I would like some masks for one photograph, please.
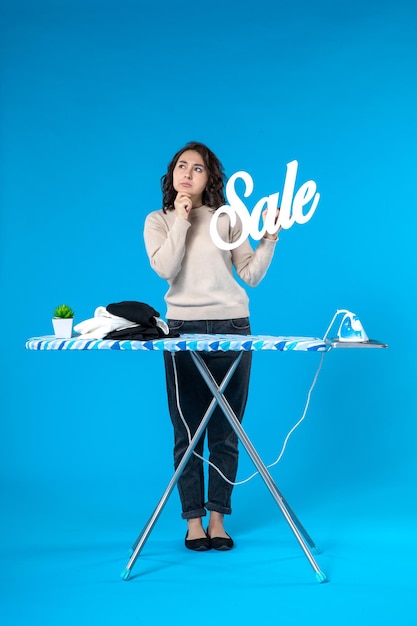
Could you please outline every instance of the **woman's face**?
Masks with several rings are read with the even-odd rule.
[[[208,173],[202,157],[197,151],[191,150],[187,150],[180,155],[173,171],[173,186],[177,193],[182,193],[190,196],[192,201],[193,207],[201,206],[202,202],[202,195],[206,187],[208,180]]]

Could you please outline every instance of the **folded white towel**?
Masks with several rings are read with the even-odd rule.
[[[100,306],[95,309],[94,317],[83,321],[74,326],[75,332],[80,333],[82,338],[94,338],[101,339],[113,330],[119,330],[129,328],[137,325],[137,323],[109,313],[104,306]]]

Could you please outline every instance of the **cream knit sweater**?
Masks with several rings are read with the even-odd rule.
[[[191,209],[189,221],[176,217],[174,210],[165,213],[161,210],[150,213],[146,218],[144,230],[145,247],[152,267],[158,275],[168,281],[169,287],[165,297],[167,308],[166,319],[189,320],[216,320],[249,317],[248,296],[233,274],[233,266],[241,279],[250,286],[256,286],[263,278],[272,260],[276,242],[263,238],[254,252],[248,240],[233,250],[221,250],[212,242],[209,231],[209,227],[213,212],[206,206]],[[237,241],[241,231],[239,221],[231,228],[228,216],[223,214],[218,221],[218,231],[224,241]]]

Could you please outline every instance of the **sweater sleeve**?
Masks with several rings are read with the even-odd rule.
[[[254,252],[247,238],[240,246],[232,250],[232,262],[236,269],[238,276],[248,285],[254,287],[258,285],[264,277],[271,263],[274,253],[277,240],[270,240],[262,237]],[[240,227],[237,225],[232,231],[232,240],[236,241],[240,236]]]
[[[185,242],[190,223],[179,218],[175,217],[171,227],[169,226],[168,222],[160,212],[155,212],[148,215],[145,221],[144,236],[146,250],[152,267],[160,277],[169,280],[173,279],[179,273],[185,252]]]

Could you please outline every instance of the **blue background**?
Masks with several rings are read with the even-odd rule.
[[[196,618],[297,625],[320,619],[321,624],[416,624],[416,402],[413,384],[416,378],[416,292],[415,227],[417,10],[413,1],[256,1],[193,3],[74,0],[0,1],[1,91],[1,254],[2,384],[0,434],[1,512],[1,609],[9,624],[60,625],[185,622]],[[262,196],[282,190],[287,162],[299,160],[298,185],[313,178],[322,198],[311,222],[282,233],[270,271],[259,287],[249,290],[254,333],[323,335],[337,307],[356,311],[369,335],[390,344],[388,350],[330,352],[326,357],[306,420],[293,436],[281,464],[272,471],[277,483],[324,553],[316,558],[332,582],[320,585],[259,477],[234,491],[234,513],[227,527],[239,545],[229,555],[185,553],[181,545],[185,531],[176,494],[169,501],[127,584],[119,580],[128,548],[148,518],[171,475],[171,429],[167,415],[161,355],[143,353],[39,353],[24,351],[27,337],[52,333],[51,314],[56,305],[67,301],[76,311],[76,323],[91,316],[96,306],[127,299],[149,302],[164,315],[165,283],[151,271],[142,240],[144,217],[161,205],[159,180],[173,154],[188,140],[204,141],[220,156],[228,176],[241,169],[250,172],[256,184],[249,207]],[[254,354],[253,383],[244,425],[265,461],[275,460],[287,431],[301,415],[318,361],[318,354]],[[242,451],[239,478],[245,478],[254,469]]]

